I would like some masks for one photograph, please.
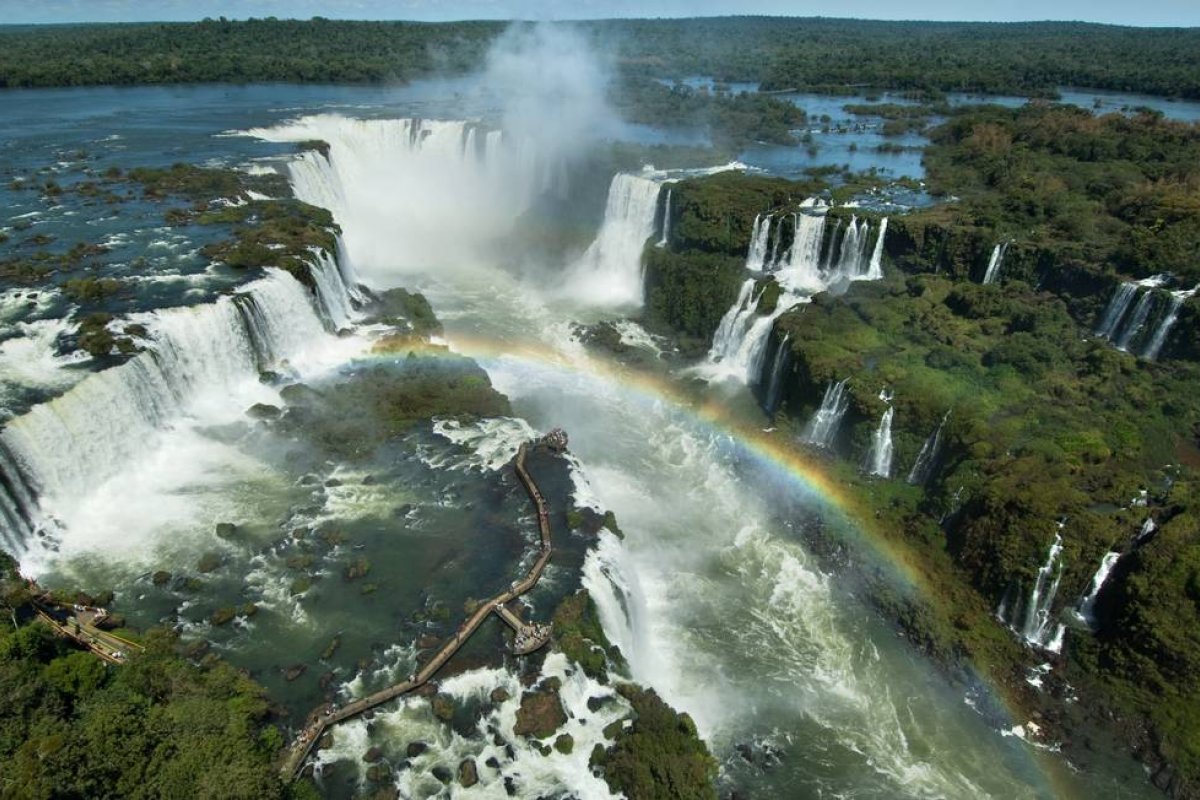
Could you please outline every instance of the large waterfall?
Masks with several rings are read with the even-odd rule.
[[[590,304],[605,306],[640,306],[643,299],[643,277],[642,256],[645,245],[654,233],[661,183],[647,178],[623,173],[615,175],[610,184],[603,223],[596,238],[579,260],[566,271],[565,288],[572,296],[582,298]]]
[[[330,210],[341,225],[348,263],[361,267],[376,284],[395,283],[397,274],[433,268],[460,268],[493,253],[495,242],[511,234],[520,217],[543,196],[560,196],[565,190],[566,171],[563,162],[543,158],[532,143],[469,122],[414,119],[359,120],[333,115],[313,115],[282,126],[248,131],[249,135],[276,142],[324,141],[330,145],[327,154],[311,149],[288,163],[292,185],[298,199]]]
[[[1017,603],[1010,617],[1007,605],[1003,603],[997,615],[1029,644],[1054,653],[1061,651],[1066,626],[1055,621],[1052,615],[1052,609],[1062,575],[1061,555],[1063,547],[1060,523],[1048,552],[1046,562],[1040,567],[1029,597]]]
[[[849,399],[846,393],[847,378],[827,386],[821,405],[808,424],[803,439],[810,444],[825,448],[830,447],[834,441],[842,420],[848,408]]]
[[[994,283],[998,279],[1008,245],[1007,241],[995,245],[991,255],[982,280],[982,284],[986,285]]]
[[[149,313],[136,318],[150,331],[150,348],[123,364],[91,375],[60,397],[37,406],[9,423],[0,434],[0,503],[4,510],[3,538],[7,551],[24,555],[31,545],[30,534],[39,529],[54,532],[54,515],[86,495],[117,471],[153,451],[162,433],[189,417],[211,423],[236,420],[248,405],[272,397],[259,380],[260,371],[304,368],[304,359],[323,341],[332,341],[326,326],[343,323],[342,310],[350,308],[346,288],[331,260],[313,265],[319,297],[314,297],[292,275],[276,269],[216,302]]]
[[[1094,611],[1099,594],[1122,554],[1111,550],[1103,556],[1101,563],[1094,576],[1087,592],[1080,600],[1075,610],[1078,618],[1095,630],[1097,626]]]
[[[783,233],[783,217],[775,225],[774,245],[771,237],[773,216],[760,214],[754,219],[745,265],[748,271],[755,274],[770,271],[782,290],[774,310],[770,315],[757,315],[758,298],[750,295],[755,279],[749,279],[717,329],[706,363],[700,367],[700,373],[711,379],[737,378],[746,383],[770,382],[770,377],[762,374],[763,358],[773,322],[790,308],[807,301],[812,294],[859,280],[882,279],[882,254],[888,219],[882,219],[870,257],[870,225],[854,216],[842,231],[840,223],[827,235],[826,217],[829,207],[820,199],[810,198],[801,205],[801,211],[790,215],[794,232],[791,246],[780,258],[777,254]]]
[[[892,424],[894,413],[894,408],[891,404],[891,396],[887,394],[886,390],[880,393],[880,398],[888,404],[881,417],[879,425],[872,437],[872,442],[865,464],[866,471],[873,475],[886,478],[890,477],[893,457]]]
[[[785,294],[780,295],[774,310],[767,314],[759,313],[762,290],[756,292],[756,279],[750,278],[743,283],[736,302],[723,317],[714,335],[713,344],[704,363],[698,368],[700,373],[711,380],[733,378],[750,385],[761,381],[764,356],[769,336],[776,319],[799,302],[801,298]]]

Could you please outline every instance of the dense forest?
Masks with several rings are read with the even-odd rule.
[[[1126,28],[1076,23],[926,23],[797,18],[738,17],[678,20],[622,20],[576,24],[604,52],[614,54],[621,73],[659,78],[708,74],[721,80],[762,82],[764,88],[845,91],[848,87],[913,90],[928,92],[963,91],[1051,96],[1059,86],[1076,86],[1200,98],[1200,30]],[[470,70],[479,65],[490,41],[505,27],[499,22],[414,23],[404,22],[293,21],[270,19],[244,21],[208,20],[198,23],[0,27],[0,87],[207,82],[389,82]]]

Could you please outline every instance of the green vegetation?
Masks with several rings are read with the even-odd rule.
[[[930,220],[990,231],[994,242],[1002,236],[1015,237],[1030,257],[1010,260],[1006,273],[1033,279],[1039,260],[1079,261],[1097,268],[1112,268],[1138,278],[1169,270],[1190,284],[1200,281],[1200,267],[1194,255],[1200,250],[1200,126],[1168,121],[1154,114],[1092,116],[1087,110],[1064,106],[1033,104],[1015,110],[987,107],[963,113],[933,131],[925,159],[931,192],[959,197],[962,202],[915,215],[904,224],[919,226]],[[917,261],[930,255],[921,251]]]
[[[618,67],[627,75],[674,78],[708,74],[725,81],[758,81],[768,89],[825,90],[896,89],[932,95],[952,91],[1051,96],[1060,85],[1200,98],[1200,70],[1191,56],[1200,48],[1200,33],[1193,29],[1144,29],[1074,23],[929,23],[800,18],[738,17],[673,20],[619,20],[571,24],[605,52],[616,52]],[[438,72],[456,74],[478,68],[491,41],[507,26],[501,22],[424,23],[269,20],[208,20],[198,23],[0,27],[0,87],[156,84],[210,82],[382,83],[410,80]]]
[[[0,716],[0,780],[5,796],[39,798],[63,797],[128,798],[192,797],[237,798],[278,798],[287,796],[271,761],[283,742],[278,730],[268,723],[268,703],[263,689],[245,675],[211,655],[196,666],[177,655],[174,633],[152,629],[144,638],[146,653],[133,653],[124,667],[109,666],[88,652],[75,650],[40,622],[24,622],[30,617],[24,584],[6,562],[2,595],[12,623],[0,628],[0,689],[6,701]]]
[[[554,613],[552,620],[556,645],[565,655],[580,666],[588,676],[601,682],[607,682],[609,666],[624,669],[624,661],[619,651],[609,643],[603,631],[594,602],[586,590],[580,590],[562,601]]]
[[[806,121],[806,113],[794,104],[765,95],[744,92],[736,95],[701,91],[681,83],[669,87],[653,79],[629,77],[613,88],[612,96],[615,107],[629,121],[668,127],[697,128],[708,131],[712,142],[717,148],[737,150],[757,141],[788,145],[797,143],[791,132]]]
[[[590,758],[591,767],[601,769],[608,785],[615,792],[622,792],[632,800],[700,800],[717,797],[714,785],[718,767],[698,734],[688,714],[678,714],[660,699],[653,690],[646,690],[632,684],[621,684],[617,690],[633,706],[633,721],[630,727],[615,731],[615,742],[606,750],[597,745]]]
[[[395,352],[398,356],[390,363],[373,363],[355,369],[349,378],[315,390],[299,384],[286,387],[281,394],[289,407],[279,423],[285,429],[304,436],[332,454],[345,458],[365,456],[387,441],[402,434],[416,424],[436,416],[473,418],[508,415],[511,411],[506,398],[494,390],[486,373],[471,359],[451,354],[447,349],[423,345],[402,336],[384,345],[382,352]],[[362,577],[367,573],[356,571],[354,577]]]

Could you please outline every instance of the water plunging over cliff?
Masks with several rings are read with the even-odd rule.
[[[151,347],[125,363],[91,375],[64,394],[9,422],[0,435],[1,505],[11,525],[2,534],[11,552],[25,554],[31,544],[29,534],[40,527],[54,532],[57,525],[45,516],[69,515],[69,509],[113,475],[153,450],[162,433],[189,418],[214,423],[237,419],[253,402],[271,402],[274,394],[258,381],[261,370],[289,371],[304,366],[304,357],[322,343],[334,341],[327,330],[350,303],[339,273],[329,260],[313,265],[318,294],[315,298],[291,274],[271,268],[264,277],[246,285],[235,295],[220,297],[216,302],[149,313],[136,317],[150,331]]]
[[[1008,242],[997,243],[992,252],[982,280],[982,284],[987,285],[993,283],[998,279],[1006,251],[1008,246]]]
[[[669,187],[665,199],[662,219],[660,240],[656,243],[657,247],[662,248],[667,246],[669,242],[670,234],[672,195],[672,191]]]
[[[1105,554],[1097,571],[1094,575],[1087,592],[1080,600],[1076,607],[1076,616],[1094,630],[1098,627],[1094,614],[1095,605],[1100,592],[1122,554],[1111,550]]]
[[[880,399],[888,404],[881,417],[879,425],[872,437],[872,443],[865,465],[866,471],[873,475],[886,478],[890,477],[892,462],[893,450],[892,433],[891,433],[894,408],[891,404],[891,396],[885,391],[880,392]]]
[[[806,428],[804,440],[810,444],[825,448],[832,445],[849,404],[849,399],[845,391],[848,378],[830,384],[825,391],[821,405],[814,414]]]
[[[646,243],[654,233],[661,182],[624,173],[615,175],[610,184],[604,218],[599,233],[582,257],[565,272],[564,293],[592,304],[611,307],[638,307],[643,301],[643,279],[642,254]]]
[[[710,380],[733,378],[748,384],[757,384],[763,377],[763,362],[769,335],[776,319],[799,302],[801,298],[784,294],[779,296],[775,309],[767,315],[759,312],[762,291],[756,291],[756,279],[750,278],[743,283],[737,301],[723,317],[714,335],[713,344],[704,363],[698,368],[699,372]]]
[[[1149,360],[1156,360],[1171,330],[1178,318],[1179,313],[1184,303],[1200,291],[1200,284],[1190,290],[1172,292],[1169,307],[1156,327],[1155,331],[1143,352],[1143,357]]]
[[[746,262],[746,269],[755,272],[762,272],[767,265],[769,239],[771,230],[771,215],[756,215],[753,223],[749,250]]]
[[[764,407],[767,413],[773,415],[778,410],[782,397],[784,372],[790,355],[789,347],[790,335],[785,334],[779,345],[773,358],[764,399]]]
[[[940,452],[942,431],[950,415],[948,410],[934,431],[925,441],[907,477],[907,483],[914,485],[924,485],[929,479],[935,466]]]
[[[1063,547],[1060,523],[1048,552],[1046,562],[1040,567],[1029,597],[1016,605],[1009,618],[1007,608],[1003,603],[998,615],[1027,643],[1054,653],[1060,653],[1066,626],[1053,620],[1052,608],[1062,575],[1062,565],[1060,559]]]

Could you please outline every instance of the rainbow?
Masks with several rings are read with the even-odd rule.
[[[813,502],[829,522],[835,523],[840,533],[855,538],[891,575],[897,588],[928,592],[927,581],[909,553],[893,544],[874,523],[874,516],[861,499],[862,485],[851,478],[836,475],[825,459],[800,449],[790,435],[761,427],[738,417],[723,403],[696,399],[668,377],[621,366],[584,354],[565,354],[539,342],[504,342],[453,334],[445,346],[403,337],[397,341],[398,347],[380,346],[362,358],[369,360],[387,360],[411,351],[427,357],[469,357],[483,364],[506,359],[573,374],[620,388],[627,397],[646,405],[665,402],[675,412],[716,435],[725,436],[740,448],[740,452],[780,483],[791,487]]]
[[[539,342],[498,341],[452,333],[443,344],[400,337],[390,346],[382,343],[359,360],[391,361],[410,352],[429,358],[470,358],[483,365],[508,360],[566,373],[618,387],[626,396],[645,405],[668,404],[672,410],[715,434],[728,437],[757,466],[812,501],[827,522],[833,523],[839,535],[850,538],[860,553],[873,559],[891,580],[893,588],[933,599],[932,575],[927,575],[914,554],[887,538],[862,494],[870,488],[855,472],[839,475],[834,465],[801,449],[789,434],[763,428],[737,416],[723,403],[700,399],[686,391],[672,378],[625,367],[583,353],[567,354]],[[1083,797],[1063,760],[1033,748],[1027,754],[1056,797]],[[1015,696],[992,678],[975,669],[974,676],[986,693],[999,700],[1010,722],[1020,716]]]

